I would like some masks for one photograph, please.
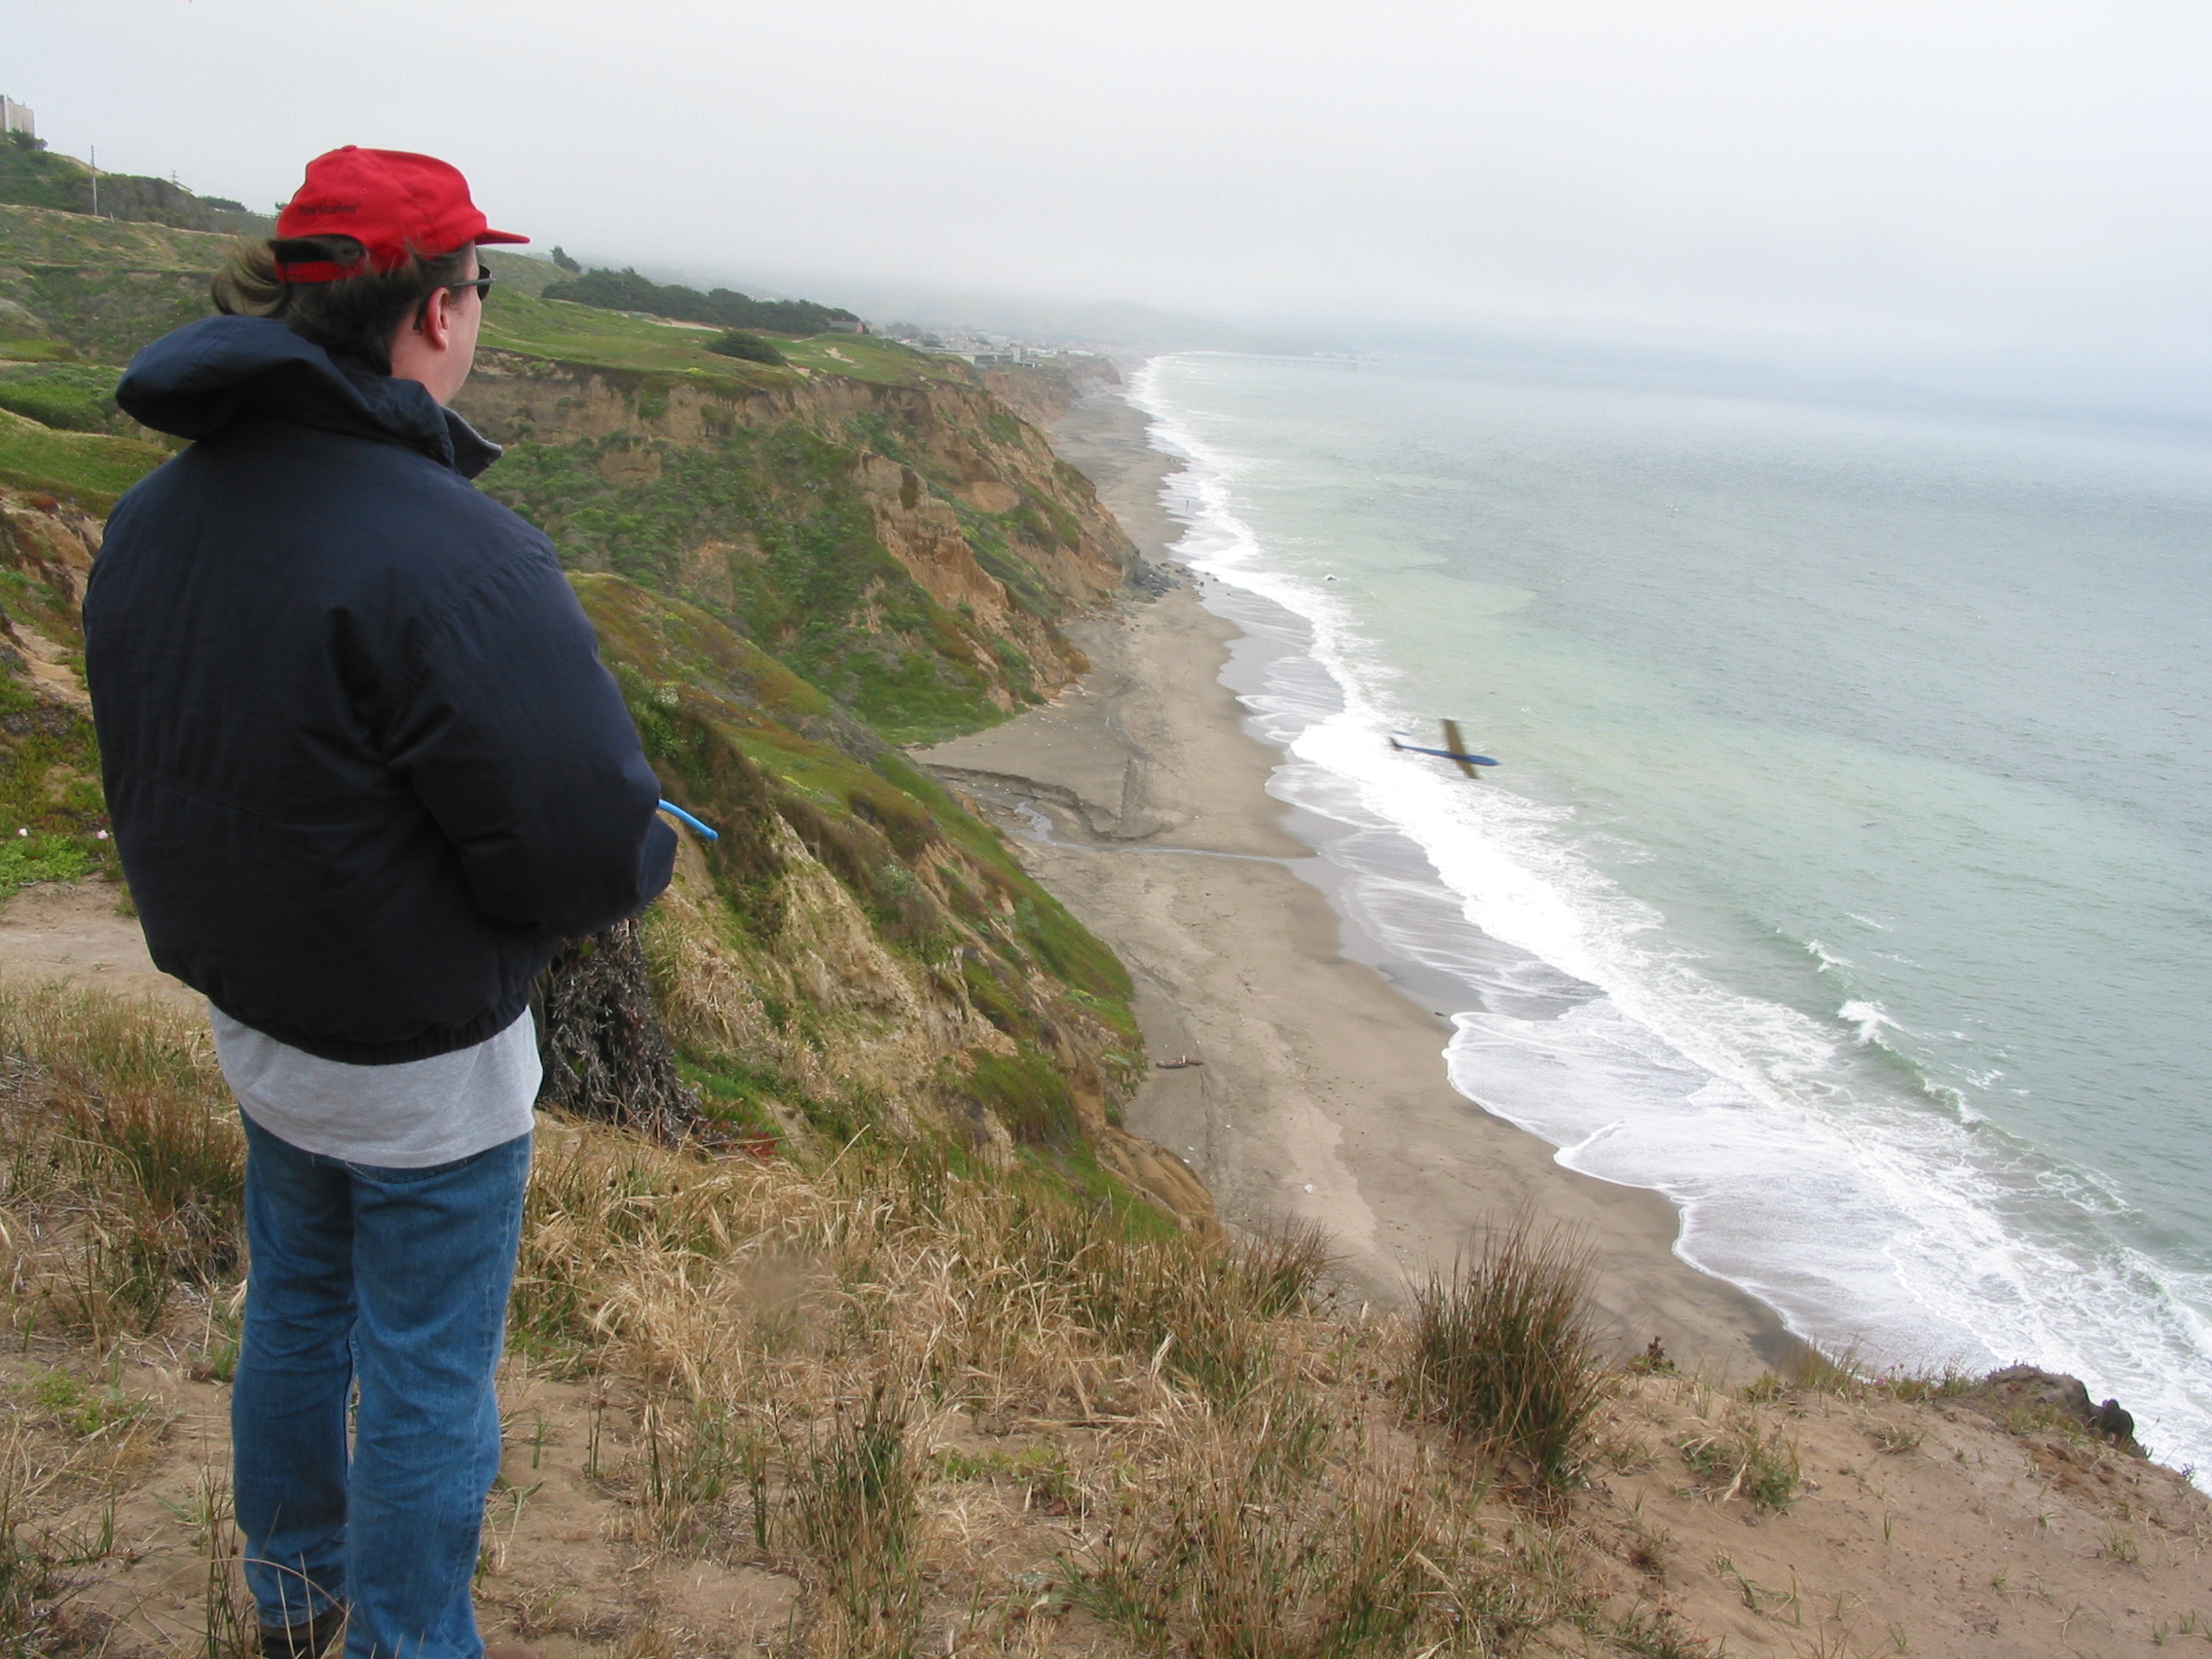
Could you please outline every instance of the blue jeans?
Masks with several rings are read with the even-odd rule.
[[[495,1376],[501,1353],[531,1151],[529,1134],[455,1162],[424,1168],[374,1168],[302,1151],[246,1120],[245,1217],[250,1255],[245,1319],[233,1395],[236,1515],[246,1543],[245,1576],[263,1625],[300,1625],[338,1600],[350,1602],[346,1659],[479,1659],[482,1649],[470,1598],[485,1499],[498,1471],[501,1446]],[[359,1390],[350,1456],[347,1404],[355,1382]]]

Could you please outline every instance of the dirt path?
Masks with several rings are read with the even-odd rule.
[[[203,1014],[206,1004],[200,994],[153,966],[137,920],[123,910],[124,891],[113,883],[95,880],[74,883],[44,883],[25,888],[0,903],[0,971],[26,978],[79,981],[129,995],[145,994],[196,1015]]]

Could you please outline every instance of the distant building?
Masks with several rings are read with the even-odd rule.
[[[0,132],[11,133],[18,131],[35,138],[35,113],[27,106],[0,94]]]

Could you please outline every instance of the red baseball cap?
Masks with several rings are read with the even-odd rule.
[[[493,229],[471,200],[463,174],[448,164],[426,155],[347,146],[317,157],[308,165],[302,185],[279,214],[276,233],[278,240],[339,235],[354,238],[366,246],[368,267],[378,272],[397,270],[415,254],[439,255],[472,243],[527,243],[528,237]],[[279,264],[278,273],[288,282],[322,282],[357,274],[359,267],[321,261]]]

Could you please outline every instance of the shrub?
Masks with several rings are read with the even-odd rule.
[[[1101,1620],[1126,1631],[1145,1653],[1203,1659],[1330,1659],[1437,1652],[1467,1620],[1457,1598],[1482,1586],[1461,1580],[1442,1597],[1423,1563],[1438,1546],[1426,1472],[1373,1454],[1326,1482],[1312,1480],[1322,1433],[1310,1402],[1271,1398],[1227,1414],[1199,1414],[1190,1420],[1143,1500],[1126,1497],[1092,1559],[1073,1574],[1076,1599]],[[1300,1444],[1306,1456],[1284,1456],[1286,1439]]]
[[[63,388],[32,384],[16,384],[0,380],[0,408],[57,429],[95,432],[108,430],[110,423],[104,411],[92,400]]]
[[[542,297],[689,321],[718,323],[730,328],[770,328],[793,335],[814,335],[840,321],[858,321],[850,312],[806,301],[755,299],[734,290],[718,288],[705,293],[680,284],[657,284],[629,268],[619,272],[596,268],[574,279],[547,284]]]
[[[1523,1461],[1536,1485],[1556,1489],[1567,1486],[1578,1472],[1592,1422],[1609,1393],[1609,1374],[1598,1350],[1587,1313],[1590,1252],[1569,1234],[1556,1227],[1534,1236],[1525,1216],[1488,1233],[1479,1254],[1417,1288],[1413,1350],[1407,1383],[1409,1396],[1460,1438],[1499,1456]]]
[[[741,329],[728,329],[708,344],[708,350],[734,358],[769,364],[781,364],[787,361],[782,352],[761,335]]]
[[[792,1506],[797,1542],[828,1572],[837,1606],[860,1651],[905,1652],[920,1612],[917,1548],[921,1528],[918,1474],[908,1444],[905,1405],[878,1385],[864,1413],[850,1413],[839,1403],[832,1426],[793,1468]]]

